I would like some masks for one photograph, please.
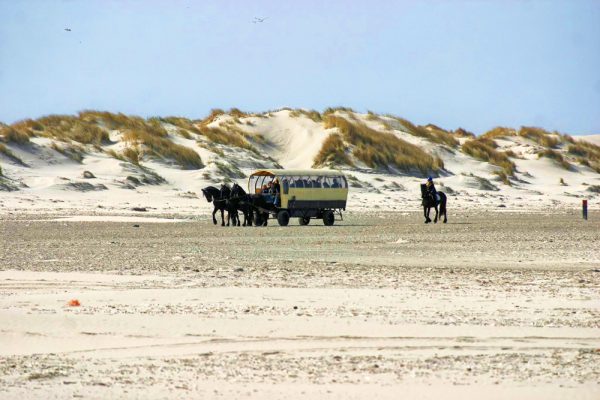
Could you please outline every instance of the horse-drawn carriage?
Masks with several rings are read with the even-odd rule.
[[[232,187],[223,184],[220,189],[210,186],[202,189],[203,194],[207,201],[213,203],[214,207],[212,215],[213,223],[217,225],[216,212],[221,211],[221,225],[228,226],[232,220],[235,227],[240,225],[238,214],[240,210],[244,215],[244,226],[254,225],[259,226],[266,226],[270,216],[276,218],[280,226],[288,225],[290,218],[298,218],[300,225],[308,225],[311,219],[322,219],[325,226],[334,225],[336,213],[342,219],[342,210],[346,210],[346,205],[348,193],[348,183],[344,174],[338,171],[304,170],[267,169],[256,171],[250,175],[248,183],[248,194],[235,182]],[[225,210],[228,215],[226,225],[224,216]]]
[[[269,169],[256,171],[249,176],[248,186],[253,212],[253,218],[255,225],[266,225],[269,216],[276,218],[280,226],[288,225],[290,218],[298,218],[299,225],[308,225],[311,219],[322,219],[325,226],[330,226],[334,224],[336,212],[342,218],[341,212],[346,209],[346,205],[348,193],[348,183],[344,174],[338,171]]]

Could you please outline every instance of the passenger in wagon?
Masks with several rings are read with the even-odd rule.
[[[272,188],[272,193],[274,197],[274,204],[275,206],[279,206],[280,202],[280,185],[278,180],[277,178],[273,181]]]

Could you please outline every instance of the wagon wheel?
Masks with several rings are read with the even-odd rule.
[[[300,225],[305,226],[309,224],[310,222],[310,218],[308,217],[299,217],[298,220]]]
[[[280,226],[287,226],[289,222],[290,217],[288,212],[284,210],[282,210],[278,212],[277,216],[277,220]]]
[[[334,224],[335,218],[333,211],[329,210],[325,210],[323,214],[323,222],[325,226],[331,226]]]

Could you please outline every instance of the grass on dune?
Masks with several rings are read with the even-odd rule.
[[[120,113],[112,113],[104,111],[87,110],[78,113],[78,117],[82,121],[91,123],[95,125],[99,125],[111,130],[142,129],[148,131],[157,136],[168,137],[168,132],[161,126],[159,118],[153,118],[145,119],[139,116],[127,115]]]
[[[342,138],[339,134],[331,134],[325,139],[319,152],[315,157],[313,164],[315,166],[329,166],[331,167],[339,165],[346,165],[353,166],[353,163],[350,158],[346,153],[346,146]]]
[[[84,158],[85,150],[80,146],[72,145],[60,146],[54,142],[50,147],[54,150],[58,152],[68,158],[78,163],[82,163]]]
[[[445,145],[454,148],[458,147],[459,143],[457,139],[450,133],[434,125],[430,125],[427,127],[414,125],[412,122],[400,117],[389,115],[389,116],[397,121],[406,128],[408,132],[414,136],[422,137],[431,141],[431,142]]]
[[[27,166],[27,164],[20,158],[16,155],[8,148],[2,143],[0,143],[0,153],[4,154],[5,156],[14,162],[18,164],[23,166]]]
[[[339,112],[354,113],[354,111],[352,108],[340,106],[336,106],[338,107],[329,107],[324,110],[322,114],[323,118],[327,117],[329,115],[334,114],[339,111]]]
[[[466,142],[462,145],[462,151],[467,154],[479,160],[488,162],[501,168],[505,175],[509,176],[513,176],[516,170],[515,164],[511,161],[506,153],[498,151],[493,147],[490,144],[491,139],[485,138],[477,139],[473,139]]]
[[[577,141],[579,142],[574,142],[568,146],[567,152],[571,155],[576,157],[581,164],[589,167],[600,173],[600,146],[584,141]]]
[[[563,168],[567,170],[571,170],[572,168],[571,164],[566,161],[562,154],[554,150],[550,149],[545,149],[545,150],[538,152],[538,158],[545,157],[549,158],[553,160],[557,163]]]
[[[568,135],[563,135],[557,132],[550,132],[538,127],[529,127],[523,126],[517,131],[516,129],[505,127],[496,127],[484,133],[484,134],[480,137],[490,139],[512,137],[519,136],[530,140],[546,148],[555,148],[563,143],[574,143],[574,139]]]
[[[135,145],[143,145],[147,147],[149,155],[172,160],[185,169],[199,169],[205,167],[201,159],[197,152],[192,149],[175,143],[163,136],[155,134],[152,130],[134,129],[125,130],[123,137],[125,141]],[[137,158],[126,155],[126,159],[136,160],[139,164],[139,153]]]
[[[254,150],[253,146],[242,136],[237,132],[233,132],[229,130],[218,127],[206,127],[202,129],[202,134],[211,141],[215,143],[237,147],[249,150]]]
[[[486,132],[479,137],[482,138],[489,139],[509,137],[513,136],[517,136],[517,132],[515,129],[511,128],[498,126]]]
[[[133,164],[140,166],[140,160],[141,156],[140,151],[138,148],[134,147],[127,147],[123,149],[122,154],[124,158]]]
[[[175,117],[172,116],[168,117],[161,117],[160,120],[164,122],[180,128],[178,132],[180,135],[188,139],[191,139],[191,135],[188,133],[191,132],[199,135],[203,134],[201,132],[192,120],[182,117]]]
[[[225,114],[225,111],[221,109],[212,109],[209,115],[201,121],[201,125],[205,126],[208,125],[213,122],[220,116]]]
[[[418,147],[400,139],[392,133],[376,131],[364,124],[357,121],[350,121],[344,118],[329,113],[325,119],[325,128],[338,128],[340,137],[347,143],[353,146],[352,155],[371,168],[386,168],[393,167],[405,171],[418,169],[421,173],[436,172],[444,168],[441,158],[431,156]],[[334,151],[334,155],[329,155],[326,148],[319,152],[319,156],[314,161],[316,167],[332,159],[344,159],[340,152],[340,142],[336,137],[324,142],[329,149]]]
[[[28,132],[27,128],[10,126],[5,126],[7,127],[0,128],[0,136],[2,136],[2,140],[7,143],[13,143],[21,145],[26,144],[30,142],[30,135]]]
[[[89,144],[98,145],[109,142],[109,135],[107,130],[118,130],[123,132],[123,140],[132,144],[124,150],[123,154],[119,156],[114,152],[107,152],[116,158],[126,160],[138,165],[145,154],[174,161],[183,168],[190,169],[198,169],[204,166],[200,157],[194,150],[174,143],[169,139],[167,130],[163,127],[161,119],[156,117],[147,119],[136,116],[129,116],[119,113],[117,114],[103,111],[87,110],[81,112],[76,116],[53,115],[41,118],[37,120],[43,127],[40,135],[63,141],[71,140],[83,144]],[[146,145],[146,149],[139,148]]]
[[[322,117],[320,113],[318,111],[314,110],[295,109],[290,112],[290,117],[295,118],[299,117],[302,115],[306,116],[308,118],[317,123],[322,121]]]
[[[464,129],[460,127],[453,131],[453,133],[456,137],[467,138],[474,138],[475,136],[475,134]]]
[[[36,121],[44,127],[37,135],[64,141],[68,141],[72,140],[84,144],[93,144],[98,145],[110,142],[109,135],[107,131],[97,126],[95,122],[90,122],[74,116],[64,115],[53,115],[40,118]]]
[[[550,148],[554,148],[561,143],[561,139],[559,135],[554,135],[547,131],[541,128],[533,127],[521,127],[518,134],[522,137],[529,139],[535,142],[544,147]]]

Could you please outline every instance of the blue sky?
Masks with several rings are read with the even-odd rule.
[[[179,115],[200,119],[212,109],[236,107],[247,111],[262,111],[286,106],[320,109],[340,105],[402,116],[419,124],[434,123],[448,129],[463,127],[479,134],[497,125],[514,126],[533,125],[575,134],[600,133],[600,1],[310,1],[208,1],[73,1],[36,1],[0,0],[0,121],[7,122],[54,113],[73,113],[83,109],[98,109],[143,115]],[[268,17],[263,23],[253,23],[254,17]]]

